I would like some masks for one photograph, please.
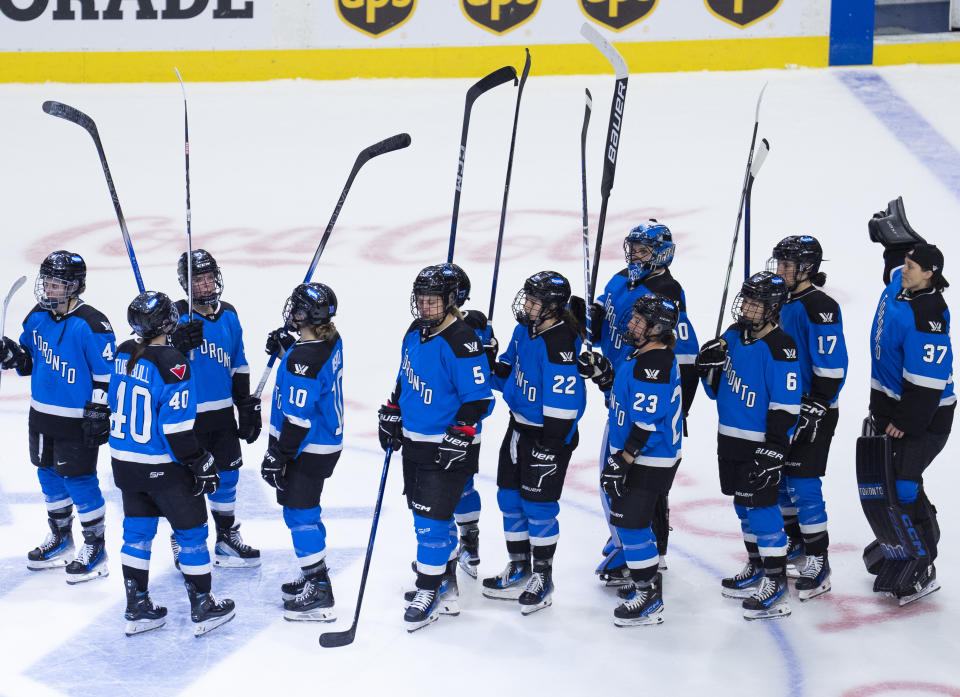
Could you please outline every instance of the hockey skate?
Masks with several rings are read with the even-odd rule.
[[[625,601],[614,610],[614,624],[621,627],[634,626],[656,625],[663,623],[662,578],[659,573],[650,582],[632,585]]]
[[[126,618],[125,635],[131,636],[159,628],[164,625],[167,612],[165,607],[154,605],[151,600],[147,591],[139,591],[136,582],[132,578],[124,581],[127,603],[124,617]]]
[[[319,621],[328,622],[335,621],[334,598],[328,573],[325,564],[321,564],[317,574],[305,579],[301,591],[292,599],[284,601],[284,619],[291,621]]]
[[[552,568],[549,562],[543,562],[535,561],[533,571],[529,578],[525,587],[518,599],[522,615],[527,615],[552,605],[552,596],[554,589],[554,585],[552,581]]]
[[[71,585],[101,577],[106,577],[109,573],[107,565],[107,556],[104,538],[89,530],[83,530],[84,543],[78,552],[76,558],[66,566],[66,582]]]
[[[787,600],[787,582],[785,576],[763,576],[759,584],[754,590],[751,596],[745,599],[742,604],[744,611],[744,618],[748,620],[765,619],[775,619],[787,617],[792,613]]]
[[[282,601],[293,600],[302,592],[307,581],[306,577],[301,573],[296,580],[281,584]]]
[[[194,633],[195,637],[201,636],[232,620],[235,616],[235,606],[233,601],[229,599],[217,601],[211,592],[201,593],[189,582],[185,582],[191,607],[191,619],[194,624]]]
[[[802,602],[814,598],[831,590],[831,583],[830,578],[831,572],[827,556],[809,555],[805,557],[805,562],[795,584],[799,599]]]
[[[500,575],[486,578],[482,582],[482,595],[490,599],[511,600],[517,600],[524,590],[531,574],[531,568],[529,558],[517,561],[511,560]]]
[[[721,592],[724,597],[738,599],[746,598],[750,597],[763,578],[763,571],[762,567],[751,559],[750,558],[740,572],[733,576],[722,579],[722,587]]]
[[[459,602],[459,589],[456,570],[457,568],[457,560],[451,560],[447,564],[443,577],[442,586],[444,593],[439,612],[443,614],[454,616],[458,615],[460,611]],[[404,598],[406,602],[411,603],[415,599],[418,589],[414,588],[413,590],[409,590],[404,593]]]
[[[245,544],[239,532],[240,523],[236,523],[230,528],[217,531],[217,539],[213,561],[214,565],[223,568],[255,568],[260,566],[260,551]]]
[[[792,538],[788,538],[788,544],[786,554],[786,574],[788,578],[797,579],[802,575],[802,571],[804,567],[805,551],[802,539],[798,540]]]
[[[934,564],[929,564],[915,572],[914,577],[905,585],[893,592],[901,607],[920,599],[939,590],[940,585],[936,578],[936,570]]]
[[[74,555],[75,550],[71,528],[72,515],[63,523],[58,526],[58,521],[48,517],[48,523],[50,530],[45,539],[39,546],[28,553],[27,558],[27,568],[31,570],[65,567]]]
[[[435,622],[441,614],[456,616],[460,613],[458,588],[454,579],[453,585],[450,584],[449,574],[444,574],[440,588],[435,590],[417,589],[412,600],[406,609],[404,619],[408,632],[413,632]]]
[[[478,567],[480,563],[479,550],[479,530],[475,523],[474,525],[465,525],[459,539],[459,544],[457,552],[457,560],[460,567],[472,578],[477,578],[478,574]]]

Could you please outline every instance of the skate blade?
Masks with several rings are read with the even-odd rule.
[[[435,622],[439,619],[439,612],[435,612],[420,622],[407,622],[407,629],[408,633],[412,633],[421,629]]]
[[[788,564],[786,567],[786,574],[785,574],[788,579],[798,579],[801,575],[799,566],[792,564]]]
[[[552,605],[552,598],[548,596],[538,603],[531,605],[520,605],[521,614],[525,616],[533,613]]]
[[[306,611],[301,611],[285,610],[283,615],[285,620],[292,621],[309,621],[332,622],[337,619],[335,610],[332,608],[317,608]]]
[[[125,628],[125,636],[132,636],[160,628],[165,625],[166,617],[153,620],[127,621]]]
[[[605,578],[601,575],[601,579],[607,588],[618,588],[633,584],[632,578],[628,577],[613,577],[609,576]]]
[[[941,586],[938,581],[934,580],[932,583],[917,593],[899,598],[899,606],[902,607],[931,594],[939,590]]]
[[[439,614],[451,616],[458,616],[461,610],[459,602],[459,597],[449,599],[441,598],[438,604],[438,610]]]
[[[745,620],[751,621],[755,620],[772,619],[779,619],[787,617],[791,614],[791,609],[787,603],[781,603],[766,609],[758,610],[745,610],[743,614]]]
[[[483,587],[482,591],[482,595],[487,598],[497,600],[508,600],[517,601],[524,590],[526,585],[526,579],[522,583],[518,582],[517,587],[512,586],[510,587],[499,589]]]
[[[722,587],[721,591],[721,595],[726,598],[735,599],[744,599],[752,596],[756,586],[756,584],[749,587],[738,589],[734,589]]]
[[[55,568],[62,568],[67,566],[72,559],[65,557],[61,557],[52,559],[35,561],[31,560],[28,560],[26,565],[28,569],[34,571]]]
[[[662,572],[668,570],[668,566],[666,556],[660,555],[658,563],[658,571]]]
[[[104,565],[82,574],[67,574],[66,579],[66,584],[74,585],[99,578],[109,576],[109,569]]]
[[[247,559],[230,555],[219,554],[215,554],[213,562],[214,566],[222,568],[257,568],[261,566],[261,561],[259,557]]]
[[[798,597],[801,602],[804,602],[815,598],[831,590],[832,584],[828,578],[824,582],[814,589],[800,590],[798,592]]]
[[[458,561],[459,566],[469,577],[476,579],[478,576],[479,559],[476,560],[472,560],[468,558],[461,557]]]
[[[231,610],[228,614],[222,616],[199,622],[194,624],[194,636],[199,637],[204,635],[230,621],[235,617],[235,610]]]
[[[655,626],[663,623],[662,608],[658,612],[639,618],[620,618],[614,617],[614,624],[619,627],[646,626]]]

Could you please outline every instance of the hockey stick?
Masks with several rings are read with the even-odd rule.
[[[724,287],[715,336],[719,338],[721,334],[722,325],[729,288],[731,274],[735,257],[735,253],[744,206],[748,183],[754,156],[759,120],[760,107],[767,84],[765,83],[761,90],[756,104],[755,119],[743,182],[733,238]]]
[[[620,53],[590,24],[584,23],[581,28],[581,34],[589,41],[604,55],[614,68],[616,79],[608,125],[601,188],[602,197],[595,248],[595,252],[590,283],[590,297],[595,295],[606,215],[609,197],[613,185],[623,119],[623,114],[629,73],[626,63]]]
[[[531,61],[529,49],[525,49],[526,54],[525,61],[519,81],[514,120],[508,159],[499,229],[488,316],[488,321],[492,320],[494,308],[504,231],[508,197],[511,178],[514,153],[522,92],[530,69]]]
[[[768,140],[764,138],[758,147],[751,166],[746,193],[744,212],[744,281],[750,277],[751,256],[751,205],[752,189],[758,172],[769,152],[769,144]]]
[[[0,317],[0,337],[5,336],[5,325],[8,307],[15,293],[23,286],[26,281],[26,276],[21,276],[13,283],[3,302],[2,313],[2,317]],[[2,371],[0,371],[0,377],[2,377]]]
[[[311,262],[305,275],[303,283],[309,283],[333,229],[354,180],[362,166],[371,159],[383,154],[408,147],[412,141],[408,133],[401,133],[388,138],[368,147],[361,151],[357,157]],[[253,396],[259,399],[279,354],[273,352],[258,384]]]
[[[586,143],[588,128],[592,110],[592,97],[590,91],[585,89],[585,107],[583,123],[581,133],[581,173],[582,195],[582,227],[583,267],[585,290],[585,307],[586,337],[583,343],[583,351],[589,353],[592,345],[591,308],[593,301],[590,279],[589,242],[588,205],[586,169]]]
[[[363,598],[371,560],[382,505],[389,466],[392,453],[392,449],[388,447],[386,451],[379,489],[372,522],[359,588],[357,601],[352,625],[348,630],[336,632],[328,632],[320,635],[319,642],[322,647],[329,648],[344,646],[354,642]]]
[[[184,84],[178,69],[174,66],[174,70],[180,84],[183,96],[184,106],[185,158],[186,196],[186,215],[187,253],[187,265],[188,305],[189,319],[193,321],[193,302],[192,269],[193,264],[192,249],[191,220],[190,187],[189,160],[189,142],[187,108],[187,103]],[[189,358],[193,359],[193,350]]]
[[[141,293],[145,290],[137,260],[132,245],[127,227],[98,132],[96,125],[92,118],[75,108],[56,101],[45,101],[42,105],[43,111],[48,114],[74,123],[85,129],[92,138],[96,147],[121,230],[123,238],[136,280],[138,288]]]
[[[512,80],[516,85],[517,79],[516,69],[511,66],[505,66],[484,77],[468,89],[466,96],[459,152],[457,174],[450,234],[447,263],[452,263],[453,259],[461,193],[467,139],[471,110],[474,102],[482,94],[499,85]]]

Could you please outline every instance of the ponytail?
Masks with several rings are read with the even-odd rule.
[[[560,319],[569,324],[580,337],[582,340],[586,338],[586,328],[574,314],[568,309],[564,309],[560,316]]]
[[[812,284],[818,287],[822,287],[826,284],[827,276],[824,272],[819,271],[809,278]]]
[[[136,344],[126,364],[126,374],[130,375],[136,363],[144,354],[149,344],[138,338],[135,340]]]

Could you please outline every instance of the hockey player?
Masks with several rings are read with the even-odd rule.
[[[200,636],[233,619],[235,612],[233,600],[216,601],[211,591],[211,565],[207,542],[207,511],[204,497],[217,491],[218,475],[213,456],[201,447],[193,431],[196,413],[195,386],[187,358],[168,343],[168,336],[177,327],[178,311],[170,298],[161,292],[147,291],[138,295],[128,306],[127,319],[138,338],[120,344],[111,371],[109,389],[111,416],[110,443],[114,481],[121,492],[124,517],[121,556],[127,603],[125,616],[127,636],[158,628],[165,623],[166,608],[154,605],[147,591],[152,542],[156,534],[159,516],[165,517],[173,529],[180,548],[179,565],[187,588],[195,636]]]
[[[578,326],[566,307],[571,291],[569,281],[557,272],[543,271],[529,277],[513,301],[513,311],[518,324],[505,351],[494,366],[493,387],[501,391],[511,411],[510,421],[500,449],[497,479],[498,490],[497,499],[502,515],[509,561],[501,575],[483,579],[483,594],[489,598],[518,599],[522,614],[528,614],[552,604],[553,585],[552,574],[553,558],[559,538],[559,503],[568,464],[579,439],[577,424],[584,411],[586,401],[583,380],[578,374],[576,362],[581,343]]]
[[[261,400],[251,396],[249,368],[244,353],[242,330],[235,307],[220,299],[223,288],[221,271],[214,257],[206,250],[198,249],[192,252],[193,309],[196,315],[191,323],[186,299],[176,302],[181,321],[171,338],[174,346],[189,358],[196,391],[197,415],[194,429],[201,446],[213,454],[220,477],[219,489],[208,497],[216,529],[214,565],[224,567],[256,567],[260,565],[260,551],[243,543],[235,517],[237,488],[242,460],[239,439],[253,444],[261,432]],[[187,256],[186,252],[179,257],[177,269],[180,286],[186,293],[188,289]],[[234,405],[237,410],[239,429],[234,416]],[[176,538],[171,537],[176,555]]]
[[[623,247],[627,266],[611,278],[600,297],[591,309],[593,340],[602,351],[603,357],[595,353],[580,355],[579,364],[582,377],[599,380],[606,367],[603,358],[609,360],[614,370],[632,351],[630,346],[624,345],[619,327],[624,316],[629,316],[636,300],[649,292],[663,295],[677,305],[680,314],[676,329],[677,341],[674,351],[680,368],[683,391],[683,417],[685,431],[687,415],[697,391],[698,379],[694,366],[699,344],[691,322],[687,316],[685,294],[680,284],[672,275],[669,269],[675,254],[675,244],[668,226],[652,219],[631,230],[624,240]],[[629,573],[615,529],[611,524],[611,538],[604,550],[605,559],[596,570],[609,585],[630,584]],[[667,498],[663,497],[658,503],[653,523],[664,568],[669,534],[669,510]],[[604,436],[600,457],[601,469],[608,455],[608,439]],[[601,501],[609,518],[609,507],[606,495],[601,492]]]
[[[822,493],[821,479],[825,474],[830,446],[838,420],[838,396],[844,383],[848,361],[840,309],[835,300],[821,290],[827,276],[819,270],[822,259],[821,245],[813,236],[787,236],[775,246],[767,268],[784,278],[790,294],[780,312],[780,326],[797,344],[802,399],[799,421],[785,460],[780,488],[780,505],[789,542],[787,555],[788,569],[792,551],[799,561],[799,552],[806,555],[803,565],[798,567],[796,587],[800,601],[806,601],[831,589],[828,549],[827,515]]]
[[[37,302],[24,321],[19,343],[3,336],[0,348],[0,366],[31,377],[31,401],[28,423],[31,462],[35,466],[46,504],[50,532],[41,545],[27,554],[28,569],[66,567],[66,581],[72,584],[108,575],[107,556],[104,544],[105,506],[96,471],[99,446],[107,442],[110,412],[107,402],[107,390],[115,348],[113,328],[105,316],[79,298],[85,289],[86,267],[81,255],[58,249],[47,256],[41,264],[34,291]],[[82,528],[83,544],[75,555],[71,524],[75,505]]]
[[[651,528],[658,502],[668,495],[680,461],[682,437],[682,390],[680,372],[673,349],[676,342],[675,330],[679,317],[678,305],[663,295],[647,294],[635,301],[631,312],[622,316],[618,332],[623,343],[633,349],[616,371],[609,400],[609,453],[601,475],[601,487],[610,499],[610,520],[623,544],[631,584],[619,593],[626,601],[614,610],[614,623],[619,626],[660,624],[663,620],[662,577],[658,570],[659,558],[656,534]]]
[[[778,502],[778,493],[783,462],[796,426],[801,404],[800,375],[796,343],[778,325],[778,314],[789,293],[782,277],[761,271],[745,281],[732,306],[732,314],[736,322],[719,337],[705,343],[695,362],[708,396],[717,402],[719,420],[718,439],[719,473],[722,493],[733,496],[736,511],[740,519],[748,560],[742,572],[722,580],[722,592],[725,597],[743,598],[744,618],[751,619],[783,617],[790,614],[785,573],[787,539]]]
[[[282,309],[285,329],[300,333],[300,339],[285,352],[278,368],[271,409],[269,445],[261,466],[262,478],[276,490],[277,501],[283,508],[284,521],[289,529],[301,572],[297,580],[282,585],[285,620],[335,621],[333,592],[326,563],[326,530],[321,519],[320,499],[325,480],[332,474],[343,447],[343,358],[342,341],[332,320],[337,310],[337,299],[332,289],[321,283],[298,284]]]
[[[927,495],[922,474],[944,447],[951,431],[956,402],[952,373],[953,357],[949,334],[951,317],[942,292],[950,285],[943,276],[944,256],[936,246],[929,244],[911,228],[905,217],[902,200],[898,199],[871,220],[869,226],[871,240],[884,246],[884,281],[887,285],[881,295],[871,330],[871,376],[870,415],[873,428],[891,439],[894,482],[888,484],[895,489],[901,511],[909,517],[918,536],[918,562],[898,578],[892,590],[902,606],[939,589],[934,563],[940,534],[936,512]],[[865,561],[878,544],[874,543],[868,548]],[[881,535],[874,524],[874,530],[883,543]]]
[[[380,441],[383,448],[403,449],[404,492],[413,515],[417,539],[417,589],[403,617],[409,632],[437,620],[439,613],[459,615],[456,569],[457,530],[452,516],[468,479],[478,468],[480,422],[493,409],[489,364],[481,342],[471,327],[464,322],[456,305],[458,284],[454,270],[437,265],[424,268],[415,279],[410,304],[414,321],[402,340],[401,365],[394,392],[379,412]]]

